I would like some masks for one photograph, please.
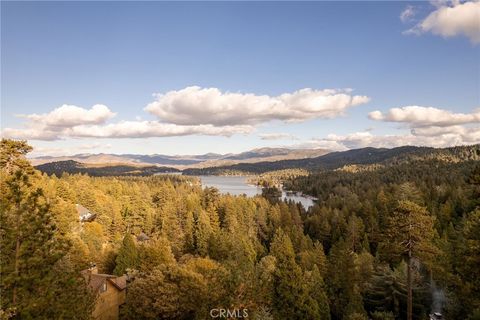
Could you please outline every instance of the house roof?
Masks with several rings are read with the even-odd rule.
[[[83,206],[79,204],[76,204],[76,208],[81,222],[89,221],[93,221],[95,219],[96,215],[97,214],[93,213]]]
[[[89,287],[95,291],[99,290],[106,280],[107,281],[108,281],[116,287],[120,291],[125,289],[126,287],[126,277],[125,275],[118,277],[113,275],[103,274],[96,274],[88,272],[88,270],[84,270],[82,273],[88,282]]]
[[[109,281],[120,290],[124,290],[126,288],[127,284],[127,277],[128,276],[124,275],[120,277],[110,278],[108,278],[108,282]]]
[[[79,215],[82,216],[90,214],[90,211],[88,209],[81,205],[80,204],[76,204],[76,208]]]
[[[150,237],[146,235],[146,234],[142,232],[143,233],[141,233],[136,237],[137,241],[145,241],[150,239]]]

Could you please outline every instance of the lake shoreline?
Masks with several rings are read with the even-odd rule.
[[[226,176],[208,175],[200,176],[194,176],[199,179],[202,187],[214,187],[219,190],[222,194],[241,195],[245,195],[249,197],[253,197],[258,195],[262,195],[262,187],[257,184],[253,184],[249,180],[250,176]],[[281,195],[279,198],[286,201],[291,201],[302,204],[307,209],[313,206],[318,199],[315,198],[297,191],[284,190],[283,188],[279,188]]]

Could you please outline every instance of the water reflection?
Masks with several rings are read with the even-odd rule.
[[[239,195],[245,194],[246,196],[251,197],[262,194],[262,188],[248,183],[248,177],[244,176],[199,176],[203,187],[214,187],[224,194]],[[290,200],[297,203],[301,203],[306,208],[313,206],[314,202],[314,198],[297,193],[282,191],[282,199],[288,201]]]

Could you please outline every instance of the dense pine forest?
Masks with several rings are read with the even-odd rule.
[[[24,156],[32,149],[24,141],[2,140],[0,161],[1,173],[0,215],[1,269],[1,319],[90,319],[96,296],[88,287],[80,272],[95,263],[103,274],[128,275],[126,304],[121,307],[121,319],[210,319],[213,308],[246,311],[250,319],[359,319],[427,319],[431,312],[441,312],[445,319],[480,319],[480,146],[461,147],[441,152],[428,148],[405,158],[398,149],[389,161],[343,160],[335,167],[309,168],[313,173],[294,174],[281,180],[286,188],[301,191],[318,198],[318,204],[306,211],[301,205],[283,202],[269,195],[252,197],[223,195],[213,188],[202,189],[196,178],[178,175],[93,177],[86,174],[48,175],[34,169]],[[96,215],[94,220],[81,222],[76,208],[77,203]],[[277,186],[268,186],[268,178],[262,182],[267,191]]]

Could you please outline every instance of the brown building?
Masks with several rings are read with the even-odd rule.
[[[92,290],[97,294],[95,306],[92,316],[94,320],[115,320],[119,319],[119,306],[125,303],[126,295],[126,276],[117,277],[117,276],[105,274],[99,274],[97,269],[95,266],[82,272]]]

